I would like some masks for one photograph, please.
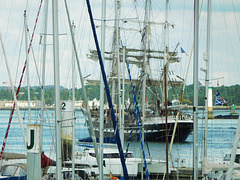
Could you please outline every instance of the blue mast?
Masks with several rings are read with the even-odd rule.
[[[111,118],[113,123],[114,132],[117,143],[118,148],[122,165],[124,176],[125,180],[129,180],[127,169],[124,157],[123,149],[122,148],[121,141],[118,128],[117,126],[116,119],[114,112],[113,105],[111,99],[109,88],[107,81],[106,75],[102,59],[101,52],[99,46],[98,40],[93,19],[91,8],[89,0],[86,0],[88,10],[91,24],[92,29],[95,43],[98,55],[99,61],[100,66],[104,83],[108,102],[111,114]]]
[[[139,132],[139,135],[141,143],[142,152],[144,160],[145,169],[146,171],[146,176],[148,180],[149,180],[149,177],[147,165],[146,161],[144,148],[143,145],[142,135],[140,126],[143,124],[140,124],[138,117],[141,118],[140,115],[139,108],[138,108],[136,99],[133,86],[132,80],[130,72],[129,64],[126,58],[126,63],[128,71],[131,84],[133,99],[134,99],[135,111],[135,115],[137,120]]]

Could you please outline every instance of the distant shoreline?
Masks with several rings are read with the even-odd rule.
[[[213,106],[213,110],[228,110],[232,109],[232,106]],[[11,107],[0,106],[0,110],[10,110],[13,108]],[[182,109],[186,110],[191,109],[193,109],[193,106],[184,106]],[[53,110],[55,109],[54,106],[50,106],[46,108],[49,110]],[[39,110],[42,108],[40,107],[33,107],[30,109],[35,110]],[[29,108],[27,107],[19,107],[20,110],[26,110]],[[198,106],[198,109],[205,109],[205,107],[203,106]],[[240,106],[235,106],[236,111],[237,110],[240,110]],[[80,107],[76,107],[76,110],[80,110]]]
[[[0,110],[12,110],[12,107],[1,107],[0,105]],[[38,107],[36,108],[37,107],[32,107],[31,110],[40,110],[41,108],[42,107]],[[28,107],[19,107],[19,110],[28,110]],[[51,106],[52,107],[47,107],[48,110],[55,110],[55,108]],[[81,110],[80,107],[76,107],[75,109],[77,110]]]
[[[213,110],[230,110],[231,109],[232,111],[232,106],[213,106]],[[181,109],[193,109],[193,106],[187,106],[183,108]],[[198,109],[205,109],[205,106],[198,106]],[[235,110],[240,110],[240,106],[235,106]]]

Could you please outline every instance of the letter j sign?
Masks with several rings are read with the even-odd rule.
[[[39,153],[40,148],[39,147],[40,136],[39,135],[40,129],[40,125],[28,125],[27,130],[27,137],[28,141],[27,142],[27,146],[26,144],[28,152],[33,153]]]

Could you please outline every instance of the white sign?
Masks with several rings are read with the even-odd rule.
[[[28,152],[33,153],[39,153],[40,148],[39,144],[40,138],[40,125],[28,125],[27,130],[27,140],[28,138],[27,144],[27,148]]]

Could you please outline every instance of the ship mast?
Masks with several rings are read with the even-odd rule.
[[[164,107],[164,103],[168,103],[164,101],[166,100],[164,99],[169,99],[168,98],[168,71],[169,65],[168,61],[169,57],[168,59],[169,49],[169,30],[168,13],[168,8],[169,0],[166,0],[165,15],[164,32],[164,63],[166,76],[166,80],[164,81],[163,82],[163,94],[162,107]],[[165,94],[167,97],[165,98]],[[165,87],[166,85],[166,88]],[[166,90],[166,93],[165,91]]]
[[[168,168],[168,140],[167,133],[168,135],[167,128],[167,113],[168,89],[168,75],[169,61],[168,63],[169,57],[169,31],[168,14],[168,10],[169,0],[166,0],[165,15],[164,32],[164,73],[163,90],[163,98],[162,103],[163,101],[163,106],[161,107],[165,107],[165,126],[166,140],[165,144],[166,142],[166,178],[169,179]]]
[[[122,107],[121,98],[121,89],[120,72],[121,74],[120,65],[120,56],[119,51],[120,33],[119,23],[120,9],[120,2],[119,0],[115,0],[115,13],[116,33],[116,40],[115,47],[116,55],[115,53],[117,60],[117,82],[118,88],[117,86],[118,92],[117,90],[118,96],[118,107],[116,107],[116,112],[118,112],[119,126],[120,133],[120,137],[122,144],[123,147],[124,143],[124,132],[122,119],[121,112],[121,105]]]
[[[142,75],[143,80],[142,78],[143,83],[142,88],[142,122],[142,129],[143,145],[144,143],[144,130],[145,112],[145,108],[146,90],[146,77],[147,73],[146,69],[146,65],[148,62],[148,58],[147,49],[148,51],[150,44],[149,46],[150,41],[149,34],[150,30],[149,21],[150,3],[150,0],[146,0],[145,11],[144,26],[143,37],[144,35],[143,42],[143,51],[144,53],[143,58]],[[141,179],[143,179],[143,170],[141,173]],[[142,168],[144,161],[142,157],[142,159]]]
[[[166,81],[163,81],[162,86],[162,107],[164,107],[165,99],[169,99],[168,98],[168,80],[169,64],[171,63],[180,62],[179,57],[177,57],[177,53],[175,52],[177,47],[178,47],[179,43],[176,46],[174,50],[175,51],[170,52],[169,49],[169,27],[173,26],[173,25],[169,23],[168,18],[169,20],[169,14],[168,16],[169,10],[169,0],[166,0],[165,13],[165,22],[163,23],[164,33],[164,40],[163,45],[164,43],[163,58],[164,62],[163,65],[165,69],[166,77]],[[165,93],[167,97],[165,98]],[[166,90],[167,92],[165,92],[165,88]],[[166,85],[166,89],[165,87]]]

